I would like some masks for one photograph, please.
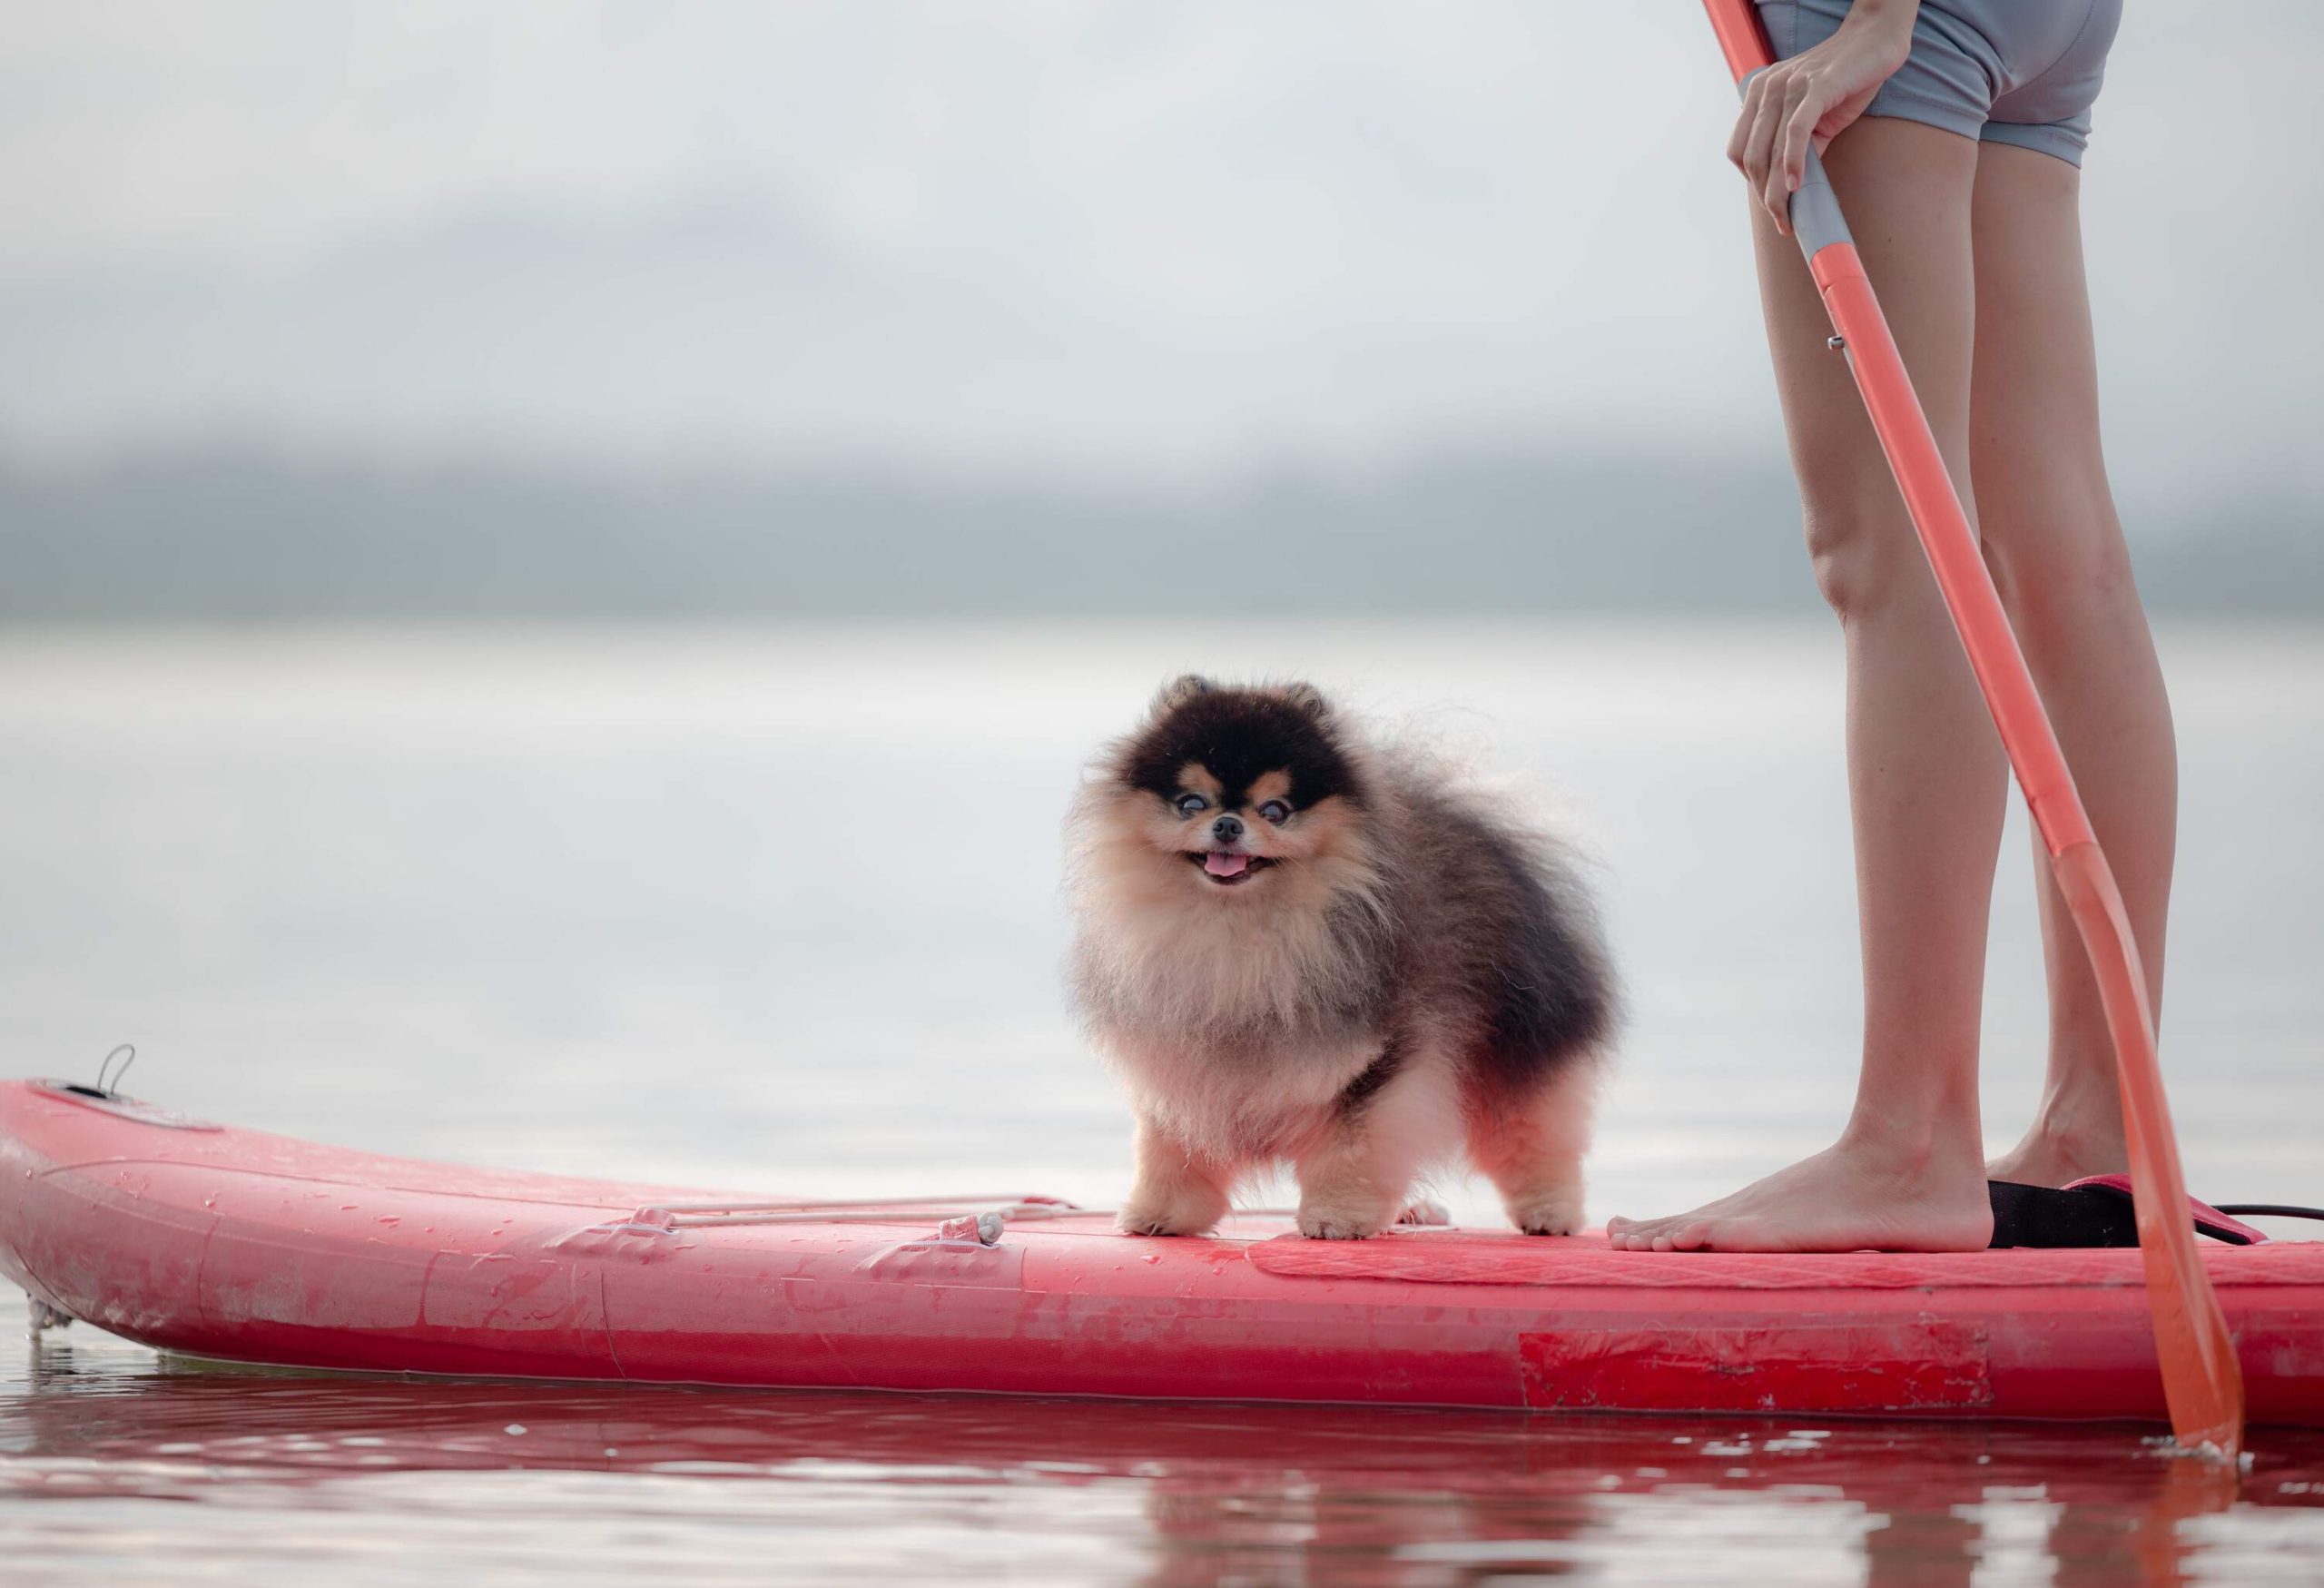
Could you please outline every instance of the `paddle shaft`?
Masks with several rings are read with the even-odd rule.
[[[2234,1345],[2201,1262],[2162,1083],[2144,972],[2122,902],[1983,556],[1818,159],[1811,149],[1803,182],[1789,202],[1792,225],[1999,735],[2050,857],[2053,872],[2090,959],[2116,1054],[2140,1240],[2167,1399],[2176,1437],[2191,1449],[2210,1444],[2231,1458],[2240,1451],[2244,1395]],[[1775,57],[1752,0],[1703,0],[1738,89]]]

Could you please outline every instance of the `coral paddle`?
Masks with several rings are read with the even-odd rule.
[[[2177,1439],[2189,1448],[2213,1447],[2231,1459],[2240,1453],[2243,1422],[2242,1382],[2233,1343],[2200,1256],[2162,1079],[2145,978],[2123,904],[1984,559],[1823,170],[1811,150],[1802,184],[1789,201],[1792,225],[1903,497],[2051,860],[2052,870],[2090,958],[2115,1050],[2140,1240],[2166,1397]],[[1738,87],[1775,60],[1752,0],[1703,0]]]

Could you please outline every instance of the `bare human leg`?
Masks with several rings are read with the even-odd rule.
[[[1977,1098],[1977,1050],[1987,916],[2004,814],[2005,766],[1994,729],[1844,361],[1826,350],[1828,321],[1796,247],[1754,206],[1755,239],[1775,367],[1818,583],[1843,624],[1848,681],[1848,758],[1863,957],[1865,1029],[1858,1095],[1836,1146],[1692,1212],[1648,1221],[1610,1220],[1610,1239],[1625,1249],[1975,1249],[1990,1239]],[[1975,519],[1969,478],[1969,416],[1975,299],[1970,212],[1979,153],[1976,142],[1909,121],[1866,117],[1833,141],[1825,161],[1955,481]]]
[[[2036,152],[1994,142],[1982,145],[1972,202],[1977,301],[1971,443],[1987,558],[2125,900],[2157,1009],[2161,1010],[2165,929],[2175,844],[2176,757],[2170,705],[2109,488],[2100,443],[2095,357],[2081,248],[2076,167]],[[2113,1055],[2087,959],[2036,841],[2035,858],[2050,1001],[2049,1064],[2041,1110],[2022,1143],[1989,1166],[1994,1178],[2049,1186],[2128,1169]]]

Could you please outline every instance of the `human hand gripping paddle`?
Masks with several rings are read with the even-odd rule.
[[[1837,332],[1831,345],[1844,352],[2051,862],[2052,871],[2090,959],[2116,1056],[2139,1236],[2166,1396],[2175,1436],[2188,1449],[2213,1448],[2232,1462],[2241,1451],[2243,1385],[2231,1336],[2201,1259],[2161,1072],[2145,977],[2126,911],[1982,554],[1814,147],[1802,150],[1801,179],[1788,199],[1788,220]],[[1738,88],[1776,60],[1752,0],[1703,0]]]

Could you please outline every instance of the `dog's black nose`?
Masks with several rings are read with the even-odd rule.
[[[1239,840],[1244,833],[1245,826],[1240,818],[1232,814],[1222,814],[1213,823],[1212,831],[1214,838],[1222,843],[1231,843]]]

